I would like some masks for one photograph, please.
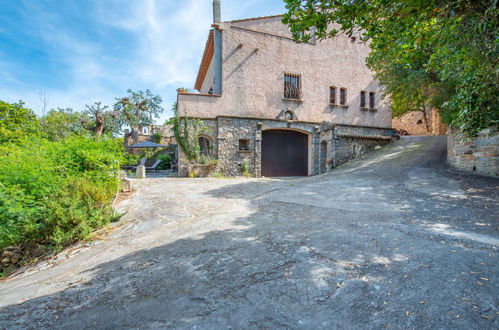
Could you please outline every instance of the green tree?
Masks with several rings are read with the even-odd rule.
[[[368,42],[371,49],[367,62],[392,99],[394,115],[431,106],[441,110],[444,121],[472,135],[486,127],[497,125],[499,112],[496,100],[498,75],[498,12],[496,0],[382,0],[362,1],[340,0],[333,1],[319,0],[285,0],[288,11],[282,21],[291,27],[296,40],[307,41],[313,36],[319,39],[332,38],[344,33],[355,41]]]
[[[84,123],[86,129],[91,130],[96,136],[100,136],[106,134],[113,135],[117,135],[121,130],[122,123],[120,119],[120,113],[116,111],[109,110],[109,106],[103,106],[101,102],[96,102],[92,105],[86,105],[83,114],[82,119]]]
[[[161,106],[162,100],[159,95],[153,95],[149,90],[136,92],[129,89],[127,92],[129,95],[118,99],[114,106],[114,110],[118,112],[118,118],[125,124],[130,127],[134,145],[138,142],[138,131],[143,127],[154,123],[154,120],[158,118],[163,111]]]
[[[16,141],[24,136],[40,134],[41,129],[39,120],[33,111],[24,107],[24,103],[20,101],[17,103],[8,103],[0,100],[0,143],[3,143],[11,141]]]
[[[50,110],[47,114],[40,119],[42,131],[47,138],[51,141],[58,141],[63,140],[74,134],[78,135],[83,134],[85,130],[81,121],[82,116],[81,113],[77,112],[70,108],[59,108]]]

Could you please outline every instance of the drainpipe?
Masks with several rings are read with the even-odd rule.
[[[214,35],[214,94],[218,95],[222,95],[222,35],[221,31],[218,26],[221,21],[221,7],[220,0],[213,0],[213,13]]]

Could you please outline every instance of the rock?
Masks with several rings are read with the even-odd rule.
[[[44,249],[40,246],[38,245],[30,252],[31,256],[32,256],[36,258],[41,256],[44,252]]]
[[[17,247],[13,246],[8,246],[4,248],[4,251],[13,251],[17,250]]]
[[[17,264],[17,263],[19,260],[20,259],[16,256],[12,257],[10,260],[11,264]]]
[[[6,264],[10,263],[11,259],[8,257],[5,258],[1,260],[3,261],[0,261],[4,264]]]
[[[15,252],[10,250],[5,250],[2,255],[3,258],[10,257],[14,256],[15,254]]]

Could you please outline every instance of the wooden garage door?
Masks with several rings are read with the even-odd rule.
[[[306,176],[308,173],[308,135],[299,132],[286,130],[268,130],[262,132],[262,175],[267,177],[286,176]]]

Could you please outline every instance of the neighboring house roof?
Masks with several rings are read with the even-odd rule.
[[[264,16],[249,18],[234,20],[228,21],[232,23],[240,22],[256,20],[272,18],[278,17],[282,17],[284,15],[280,14],[277,14],[279,15],[274,15]]]
[[[199,91],[200,91],[210,64],[214,53],[214,47],[213,30],[210,30],[207,42],[205,48],[200,66],[198,72],[194,88]]]

